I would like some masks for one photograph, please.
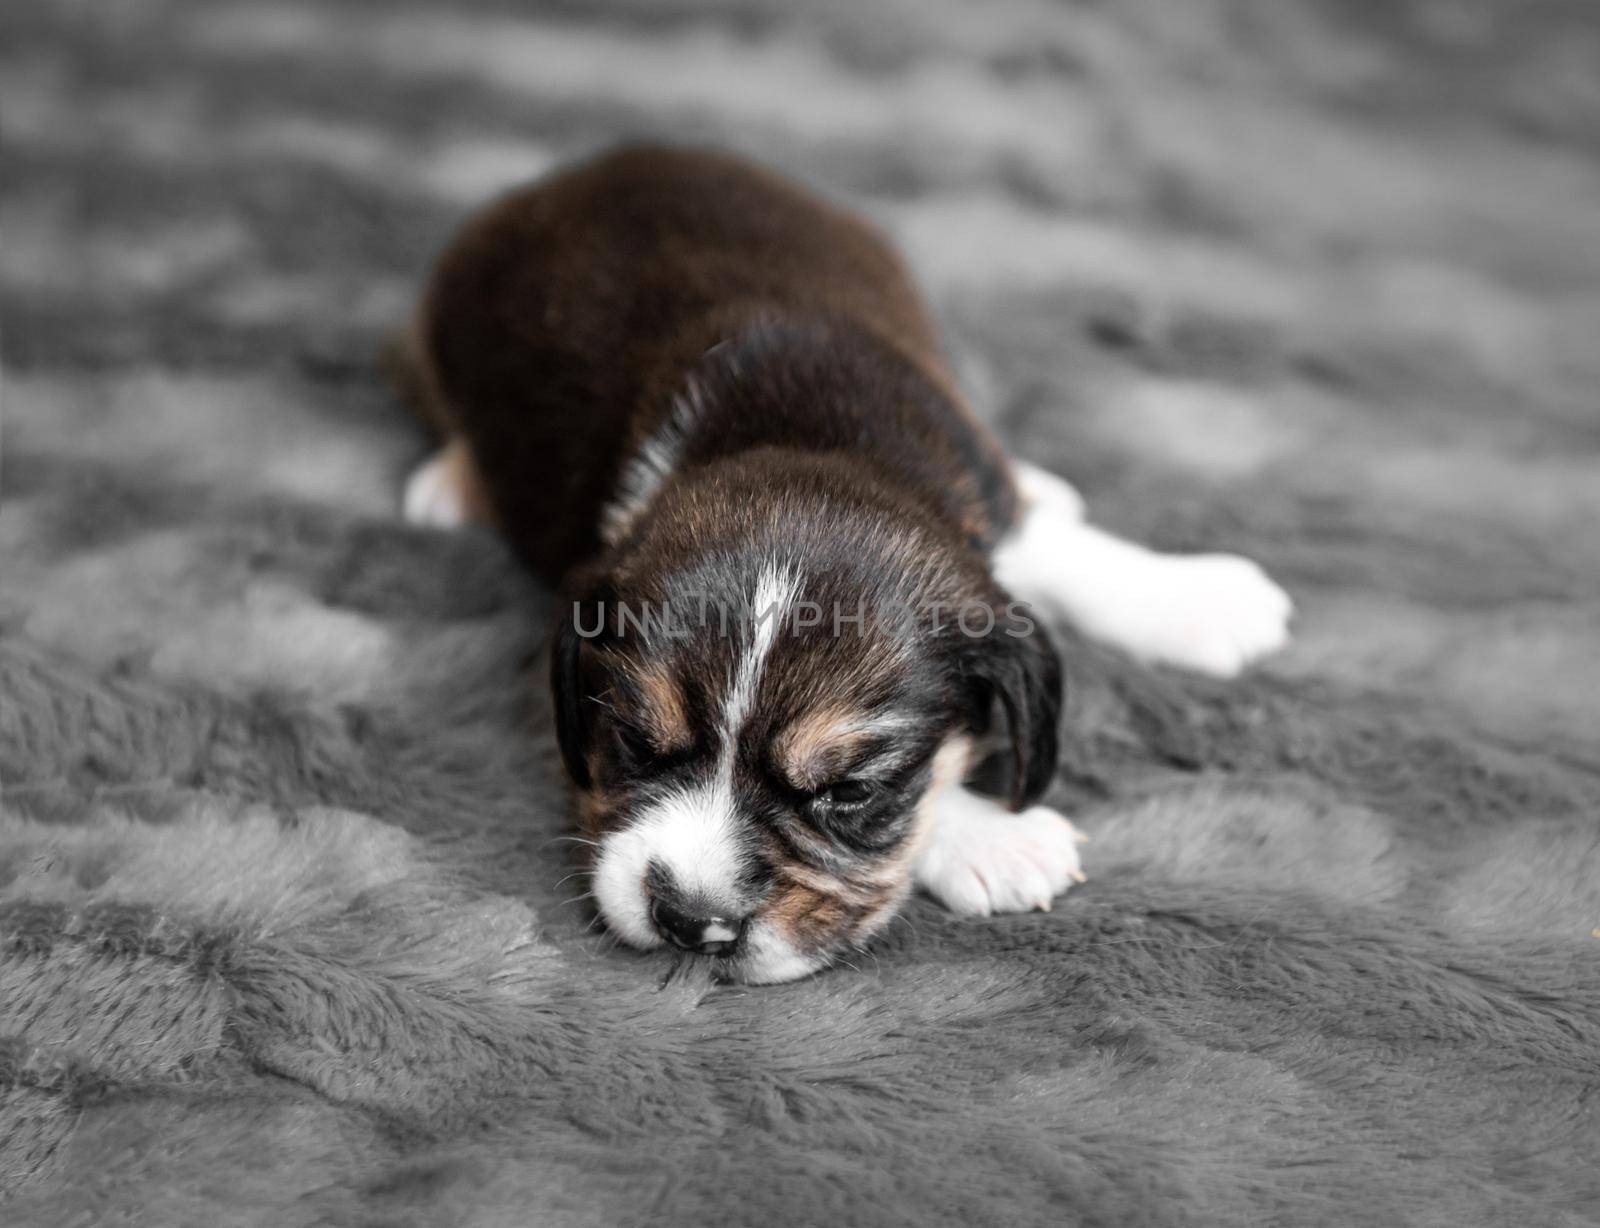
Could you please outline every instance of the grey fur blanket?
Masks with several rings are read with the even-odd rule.
[[[0,1223],[46,1225],[1594,1224],[1600,1219],[1600,22],[1581,0],[1101,0],[818,0],[455,1],[9,0],[0,9],[5,419],[0,575]],[[396,521],[398,484],[426,448],[374,361],[448,231],[489,192],[628,134],[711,142],[747,151],[871,212],[902,241],[944,318],[963,379],[1014,449],[1079,483],[1101,522],[1164,547],[1251,553],[1294,592],[1300,612],[1294,648],[1235,685],[1146,669],[1067,636],[1067,749],[1052,799],[1089,831],[1088,882],[1046,914],[958,920],[923,900],[856,965],[775,989],[733,989],[612,946],[580,898],[536,658],[549,603],[487,534],[419,531]]]

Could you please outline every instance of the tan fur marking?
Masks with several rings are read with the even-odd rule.
[[[784,861],[779,875],[783,881],[816,893],[828,895],[854,905],[869,905],[891,881],[893,877],[865,876],[855,880],[846,880],[808,866],[790,861]]]
[[[944,791],[962,785],[970,766],[973,748],[972,740],[963,734],[948,738],[934,757],[930,782],[918,806],[914,830],[901,847],[907,865],[919,852],[931,824],[932,808],[938,795]]]
[[[637,693],[639,704],[638,717],[643,724],[647,735],[658,751],[671,752],[684,749],[692,743],[693,737],[681,689],[669,673],[661,668],[645,667],[631,672],[631,680]]]
[[[579,829],[591,837],[598,837],[607,833],[615,816],[615,798],[597,788],[578,793]],[[588,854],[589,846],[581,846],[581,851]],[[597,764],[590,762],[591,773]]]
[[[773,753],[776,765],[792,784],[801,789],[814,788],[826,782],[831,771],[870,735],[863,725],[862,714],[839,708],[822,708],[807,714],[786,727],[773,741]]]
[[[801,950],[813,950],[839,938],[841,930],[856,910],[837,897],[796,884],[781,893],[774,903],[763,911],[767,919],[792,945]]]

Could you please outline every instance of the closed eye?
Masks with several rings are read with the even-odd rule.
[[[620,720],[613,723],[614,737],[625,760],[636,768],[647,766],[661,756],[650,740],[642,731]]]
[[[813,804],[830,810],[847,812],[867,804],[877,792],[877,786],[869,781],[857,779],[847,779],[831,784],[813,794]]]
[[[896,796],[891,785],[867,779],[852,778],[838,781],[812,793],[805,811],[808,822],[830,838],[858,851],[876,853],[893,846],[902,835],[902,827],[896,821],[895,807],[884,805]]]

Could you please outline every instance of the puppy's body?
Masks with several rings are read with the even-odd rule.
[[[991,545],[1012,519],[1014,506],[1003,455],[963,409],[930,321],[898,256],[867,224],[742,161],[716,154],[644,148],[621,152],[509,195],[470,224],[440,263],[417,323],[423,366],[432,373],[437,418],[471,447],[501,529],[533,568],[554,584],[595,554],[663,473],[769,445],[815,453],[845,452],[874,469],[873,478],[929,503],[929,510]]]
[[[408,490],[407,509],[422,520],[490,519],[532,568],[566,593],[551,653],[559,739],[598,851],[595,892],[608,924],[634,946],[671,942],[718,956],[730,976],[777,981],[812,970],[881,927],[915,880],[965,912],[1043,906],[1078,874],[1077,837],[1065,819],[1035,804],[1054,774],[1060,677],[1044,629],[1012,616],[1014,595],[1042,601],[1097,633],[1159,658],[1229,671],[1280,639],[1288,601],[1242,559],[1164,559],[1092,529],[1070,487],[1034,469],[1015,469],[965,407],[908,273],[871,226],[742,161],[714,154],[638,148],[614,154],[512,194],[470,223],[441,261],[413,327],[412,382],[449,442]],[[961,787],[968,747],[1002,709],[1013,747],[1012,812]],[[689,629],[649,624],[650,608],[701,611]],[[1199,610],[1172,610],[1173,584],[1208,593]]]

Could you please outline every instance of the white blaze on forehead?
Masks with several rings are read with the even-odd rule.
[[[753,706],[768,655],[781,630],[788,622],[790,608],[798,595],[799,581],[792,571],[777,564],[768,564],[759,575],[749,611],[749,640],[743,650],[736,674],[724,703],[722,718],[722,756],[731,772],[731,757],[737,745],[737,736]]]
[[[739,623],[743,642],[722,706],[717,760],[711,778],[694,786],[676,790],[646,806],[626,829],[603,838],[595,872],[595,893],[602,914],[616,933],[632,946],[653,947],[662,942],[650,922],[645,880],[652,862],[660,867],[687,896],[699,896],[711,904],[737,905],[743,863],[739,817],[733,783],[740,734],[754,704],[768,655],[787,621],[800,586],[796,573],[774,562],[761,570],[751,599],[749,617]]]

